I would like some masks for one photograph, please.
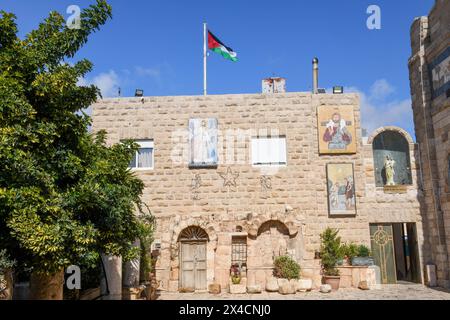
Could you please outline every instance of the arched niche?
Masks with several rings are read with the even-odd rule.
[[[410,151],[410,142],[412,141],[408,134],[401,129],[393,127],[382,130],[377,130],[376,134],[368,141],[372,143],[373,152],[374,168],[375,182],[377,187],[382,187],[386,185],[387,180],[385,166],[386,157],[392,158],[395,162],[394,169],[394,181],[396,185],[412,185],[412,177]]]
[[[259,236],[263,233],[269,232],[273,229],[275,229],[279,232],[277,233],[287,236],[291,235],[290,234],[289,230],[285,224],[280,221],[276,220],[271,220],[264,222],[259,228],[257,234],[257,236]]]
[[[258,229],[257,236],[254,243],[254,255],[258,256],[259,263],[258,267],[269,267],[273,266],[273,261],[275,257],[285,255],[297,256],[297,240],[295,235],[290,235],[289,229],[283,222],[276,220],[270,220],[261,224],[261,225]]]

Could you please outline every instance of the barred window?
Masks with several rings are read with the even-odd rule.
[[[246,237],[238,236],[240,237],[232,237],[232,265],[239,264],[242,266],[246,266],[247,258],[247,244]]]

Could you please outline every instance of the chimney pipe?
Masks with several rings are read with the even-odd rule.
[[[318,65],[319,61],[317,57],[315,57],[312,62],[313,66],[313,93],[316,94],[318,93],[318,75],[319,69]]]

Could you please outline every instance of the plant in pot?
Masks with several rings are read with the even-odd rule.
[[[320,235],[321,241],[321,245],[320,252],[322,269],[323,277],[323,282],[330,285],[333,290],[339,290],[340,276],[339,270],[336,267],[338,262],[342,257],[341,238],[338,236],[339,230],[330,228],[328,228]]]
[[[239,264],[233,264],[230,269],[230,274],[232,283],[236,285],[241,283],[241,268]]]
[[[347,266],[352,265],[353,258],[357,256],[358,256],[358,245],[352,242],[348,243],[342,244],[341,248],[341,252],[342,260],[343,261],[342,265]]]
[[[16,263],[16,262],[9,257],[5,249],[0,251],[0,300],[12,300],[13,290],[13,269]]]
[[[289,256],[278,256],[274,261],[274,276],[278,278],[282,278],[290,280],[293,279],[299,279],[300,275],[300,271],[301,269],[299,264]]]
[[[371,252],[369,248],[365,245],[361,245],[357,246],[357,254],[352,259],[352,265],[357,266],[367,266],[374,265],[374,261],[372,257],[371,256]]]

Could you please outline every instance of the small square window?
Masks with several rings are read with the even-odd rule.
[[[133,158],[130,162],[129,168],[134,169],[153,169],[154,165],[154,144],[152,140],[143,140],[141,141],[136,141],[140,147],[136,152],[135,156]]]

